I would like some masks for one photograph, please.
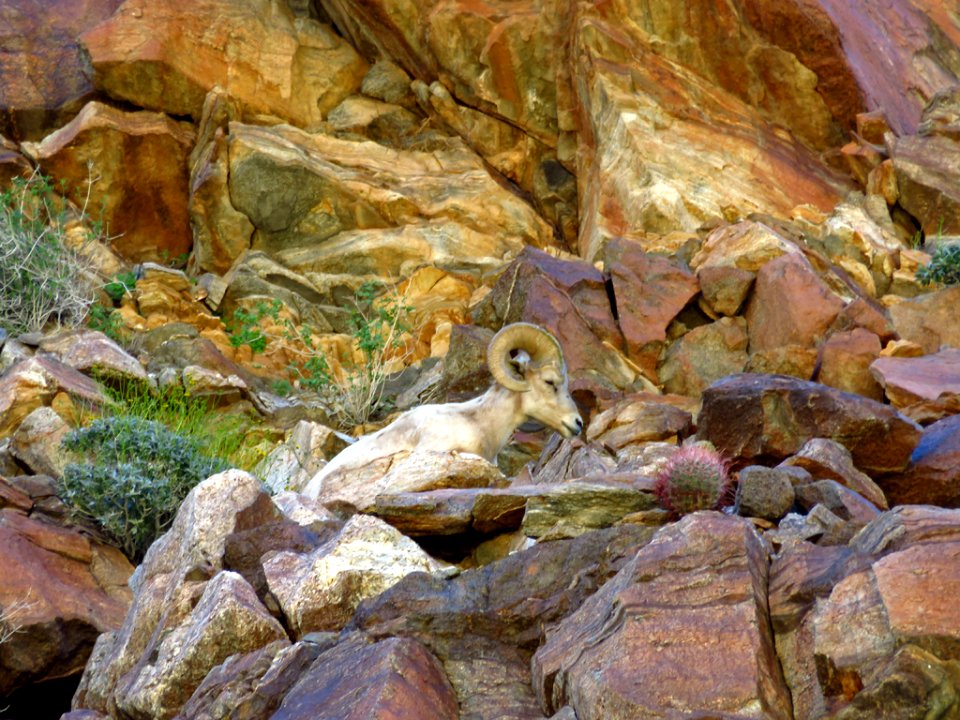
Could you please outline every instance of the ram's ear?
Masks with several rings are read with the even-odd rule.
[[[531,362],[531,357],[525,350],[518,350],[509,358],[509,364],[518,378],[525,378]]]

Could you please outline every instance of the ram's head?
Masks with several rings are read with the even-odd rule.
[[[584,426],[576,405],[568,390],[568,377],[560,344],[553,335],[538,326],[527,323],[514,323],[503,328],[492,338],[487,351],[488,366],[495,380],[501,385],[519,394],[522,409],[529,418],[549,426],[568,438],[578,435]]]

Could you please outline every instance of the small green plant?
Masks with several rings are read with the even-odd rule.
[[[224,461],[205,454],[196,442],[160,423],[133,416],[115,416],[97,419],[88,426],[71,431],[63,440],[64,448],[86,459],[66,466],[61,482],[60,497],[76,518],[95,521],[112,542],[134,561],[141,560],[149,547],[171,524],[182,500],[196,484],[228,466]]]
[[[662,466],[655,480],[654,492],[661,506],[675,516],[680,516],[701,510],[718,509],[732,503],[732,482],[728,472],[728,464],[721,454],[707,443],[692,443],[680,447]]]
[[[257,303],[251,310],[240,308],[234,312],[228,328],[231,344],[236,347],[247,345],[256,353],[266,352],[273,342],[281,339],[286,342],[285,350],[296,357],[286,368],[292,381],[284,379],[273,382],[274,390],[280,395],[290,394],[295,386],[318,393],[330,408],[337,422],[345,428],[365,423],[385,406],[383,393],[389,361],[401,351],[403,334],[408,330],[407,321],[412,310],[396,292],[385,292],[381,282],[367,281],[357,289],[350,314],[353,342],[362,357],[361,363],[351,359],[340,363],[343,372],[335,373],[322,349],[315,343],[313,329],[307,325],[296,328],[291,320],[281,315],[282,303],[278,300]],[[272,319],[272,330],[266,330],[264,320]]]
[[[919,267],[916,272],[916,277],[921,284],[925,286],[937,283],[949,286],[960,284],[960,243],[952,243],[948,244],[938,244],[930,261],[927,265]]]
[[[91,329],[102,332],[108,337],[118,343],[123,343],[125,339],[124,331],[125,327],[118,311],[113,308],[108,308],[98,303],[91,306],[88,313],[87,325]]]
[[[233,314],[232,322],[228,325],[227,329],[230,334],[230,342],[235,347],[246,345],[250,347],[253,352],[260,353],[265,352],[268,342],[268,337],[260,326],[261,322],[268,316],[279,322],[279,314],[282,304],[280,300],[275,300],[270,304],[259,302],[251,312],[243,308],[238,308]]]
[[[120,303],[124,296],[135,287],[137,278],[135,273],[131,271],[117,274],[112,280],[103,285],[103,289],[114,304]]]
[[[12,333],[40,331],[53,321],[68,326],[82,323],[95,295],[90,264],[67,243],[67,224],[71,217],[67,203],[57,193],[49,178],[36,171],[28,177],[13,177],[10,187],[0,194],[0,298],[0,327]]]

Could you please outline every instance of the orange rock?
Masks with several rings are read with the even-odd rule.
[[[875,378],[870,372],[871,363],[880,356],[881,348],[880,340],[874,332],[861,328],[848,331],[835,333],[829,337],[822,347],[819,381],[827,385],[879,401],[883,400],[883,390]]]
[[[359,88],[367,65],[354,50],[328,26],[312,21],[298,21],[286,6],[266,0],[198,0],[187,5],[173,0],[127,0],[110,19],[80,37],[91,58],[97,87],[114,97],[147,108],[200,119],[205,94],[218,84],[241,103],[246,115],[269,114],[304,127],[317,125],[334,106]]]
[[[186,161],[195,138],[192,128],[158,113],[146,112],[125,112],[93,101],[70,123],[38,143],[25,143],[24,148],[55,181],[66,183],[68,197],[96,221],[102,222],[104,233],[112,239],[113,249],[130,261],[169,261],[186,254],[191,248],[192,238],[187,211],[188,180]]]

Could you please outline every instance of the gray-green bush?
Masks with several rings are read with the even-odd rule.
[[[85,459],[66,466],[61,483],[60,496],[75,518],[93,521],[101,528],[107,538],[135,562],[141,560],[149,547],[171,524],[181,503],[191,489],[201,481],[227,467],[225,461],[205,455],[198,442],[159,423],[134,416],[127,415],[101,418],[93,421],[89,426],[71,431],[64,439],[62,446]]]

